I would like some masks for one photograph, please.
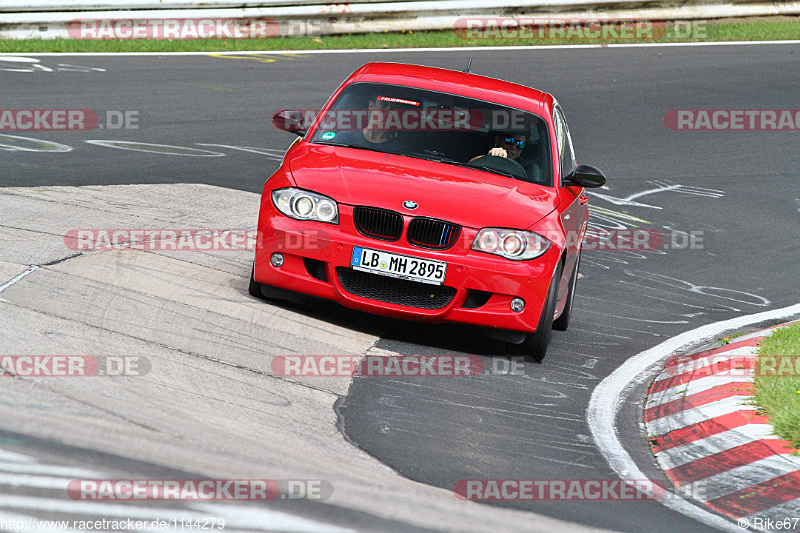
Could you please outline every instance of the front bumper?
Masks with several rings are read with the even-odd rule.
[[[263,198],[259,217],[258,240],[255,257],[254,277],[257,282],[274,287],[332,300],[348,307],[379,315],[430,322],[458,322],[485,327],[530,332],[536,329],[555,267],[560,258],[560,249],[553,244],[544,255],[530,261],[511,261],[498,256],[469,250],[477,231],[464,227],[460,238],[449,250],[433,250],[410,245],[404,235],[394,243],[366,237],[357,231],[353,222],[353,207],[339,204],[340,223],[336,225],[290,219],[277,211],[269,198]],[[382,301],[367,297],[368,291],[360,291],[362,295],[354,294],[352,278],[343,279],[351,291],[344,289],[341,269],[349,269],[354,245],[410,256],[443,261],[448,264],[444,285],[452,295],[441,307],[431,309]],[[513,312],[509,306],[514,297],[523,298],[526,304],[523,312]],[[270,264],[270,256],[279,251],[285,260],[279,268]],[[364,276],[384,277],[373,274],[358,273],[360,282]],[[379,286],[386,286],[387,280],[375,280]],[[411,217],[404,217],[406,230]],[[414,290],[421,289],[422,284],[415,283]]]

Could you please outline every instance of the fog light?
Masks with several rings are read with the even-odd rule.
[[[510,306],[512,311],[516,312],[520,312],[524,310],[525,304],[524,300],[520,298],[514,298],[511,302]]]
[[[279,253],[275,253],[271,255],[270,261],[271,265],[277,268],[279,268],[283,265],[284,261],[284,257]]]

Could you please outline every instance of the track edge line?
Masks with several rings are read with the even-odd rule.
[[[705,325],[675,336],[630,358],[596,386],[592,393],[586,413],[586,419],[596,445],[614,472],[622,479],[647,479],[646,475],[642,472],[622,445],[615,423],[620,407],[635,386],[649,379],[662,361],[683,347],[734,329],[773,320],[784,320],[800,314],[800,303],[783,308],[734,318]],[[667,507],[704,524],[729,532],[738,532],[742,529],[721,516],[712,513],[671,492],[666,492],[660,502]]]

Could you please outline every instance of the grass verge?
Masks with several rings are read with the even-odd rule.
[[[755,403],[768,416],[777,434],[782,438],[791,442],[795,448],[800,448],[800,373],[797,368],[800,364],[800,358],[791,358],[792,368],[777,364],[777,376],[757,376],[754,381]],[[788,328],[776,331],[762,342],[759,352],[759,362],[757,368],[761,368],[763,374],[766,367],[764,362],[765,358],[780,355],[800,356],[800,323],[796,323]]]
[[[353,34],[313,37],[254,39],[149,40],[143,39],[130,40],[26,39],[22,40],[0,39],[0,53],[155,52],[198,52],[288,50],[412,48],[427,47],[505,46],[567,44],[601,44],[643,42],[629,39],[552,39],[541,38],[529,39],[469,39],[449,28],[438,31]],[[786,40],[797,39],[800,34],[800,17],[759,17],[687,22],[667,25],[667,30],[658,38],[645,42],[680,42]],[[686,24],[693,24],[691,32]]]

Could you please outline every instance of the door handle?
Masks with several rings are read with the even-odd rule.
[[[579,200],[580,205],[585,205],[588,203],[589,199],[587,196],[581,196],[580,195]]]

